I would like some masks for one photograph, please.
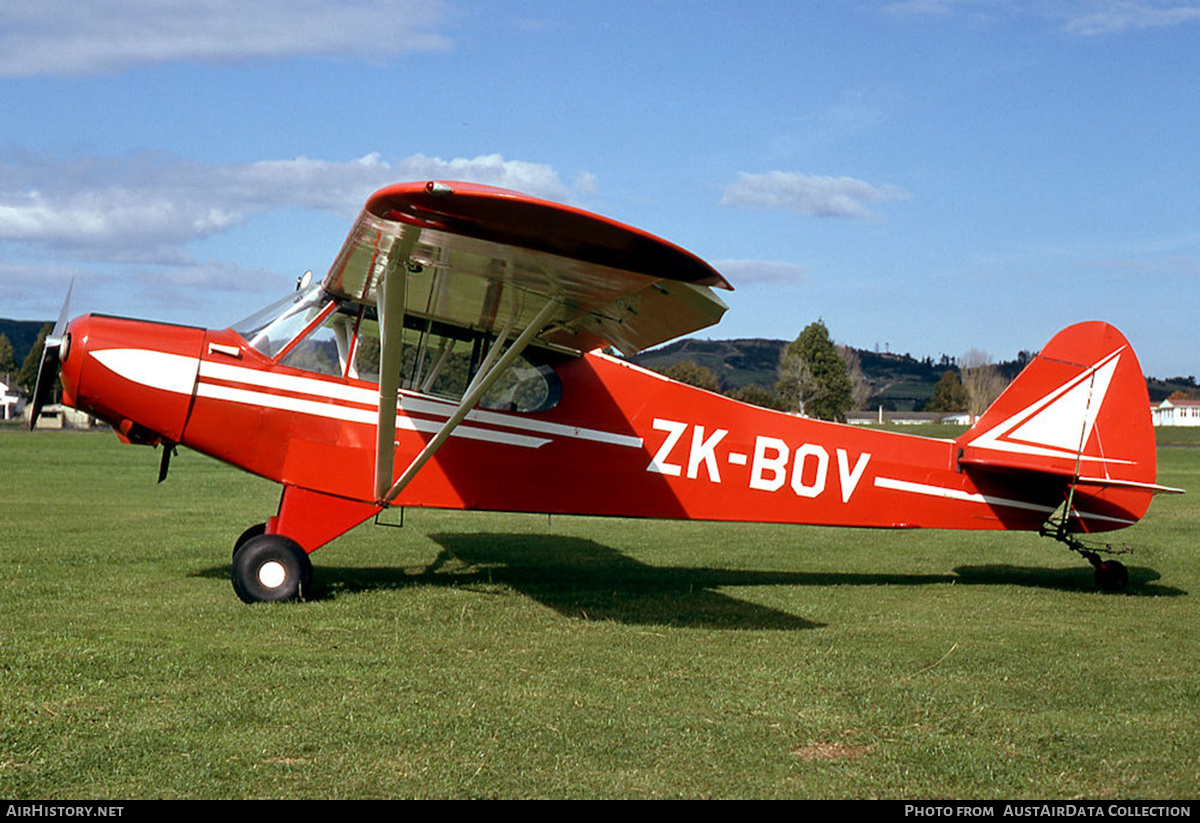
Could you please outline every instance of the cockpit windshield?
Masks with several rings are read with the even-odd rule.
[[[235,324],[232,329],[239,334],[253,347],[272,359],[285,349],[289,343],[309,325],[333,298],[318,283],[275,302]]]

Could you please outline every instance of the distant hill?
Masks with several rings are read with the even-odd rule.
[[[688,360],[708,369],[718,377],[723,392],[730,393],[751,383],[773,392],[776,382],[779,357],[789,341],[762,339],[711,340],[685,339],[630,357],[630,361],[647,368],[661,370]],[[944,371],[957,369],[949,359],[934,362],[930,357],[919,361],[907,354],[883,353],[859,349],[851,349],[858,355],[861,369],[872,389],[870,408],[882,406],[887,410],[906,411],[919,410],[927,403]],[[1019,359],[996,365],[1007,380],[1015,377],[1027,360]]]
[[[647,368],[661,370],[681,362],[690,360],[710,370],[720,381],[722,391],[728,394],[751,383],[773,392],[777,376],[779,357],[789,341],[764,339],[709,340],[684,339],[630,357],[631,361]],[[957,369],[952,361],[944,357],[937,362],[928,357],[918,360],[907,354],[884,353],[852,348],[859,358],[861,368],[872,389],[870,409],[883,405],[886,410],[909,411],[921,409],[930,398],[934,388],[944,371]],[[1159,403],[1175,391],[1197,394],[1198,388],[1195,376],[1177,376],[1164,379],[1146,378],[1151,403]],[[997,363],[997,367],[1006,380],[1013,380],[1034,354],[1022,351],[1016,359]]]
[[[759,339],[724,340],[702,340],[689,338],[671,343],[659,348],[643,352],[629,358],[632,362],[649,369],[662,370],[681,362],[691,361],[710,370],[719,379],[722,391],[728,392],[752,384],[773,390],[777,378],[776,374],[781,352],[786,345],[786,341]]]
[[[1195,376],[1177,376],[1165,379],[1151,378],[1147,379],[1148,392],[1152,403],[1158,403],[1177,391],[1196,396],[1198,388]]]

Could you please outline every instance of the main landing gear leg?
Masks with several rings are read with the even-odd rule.
[[[278,515],[245,530],[235,543],[231,576],[236,595],[246,603],[301,600],[310,592],[314,572],[308,554],[380,511],[380,506],[292,486],[284,486]]]

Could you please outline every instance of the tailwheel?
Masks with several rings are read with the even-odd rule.
[[[1083,557],[1093,566],[1095,586],[1101,591],[1116,592],[1125,591],[1129,582],[1129,574],[1124,564],[1114,559],[1101,559],[1100,552],[1110,555],[1131,553],[1132,549],[1127,546],[1118,550],[1109,545],[1101,547],[1087,545],[1072,533],[1069,523],[1074,510],[1073,503],[1076,485],[1072,482],[1063,505],[1059,506],[1043,525],[1040,532],[1041,536],[1052,537]]]
[[[312,582],[312,566],[308,556],[300,545],[279,534],[262,534],[249,537],[235,549],[232,567],[232,584],[239,598],[245,603],[272,602],[303,599]]]
[[[1068,531],[1065,521],[1052,519],[1044,525],[1041,532],[1042,536],[1052,537],[1083,557],[1093,566],[1095,586],[1101,591],[1114,592],[1124,591],[1128,587],[1129,574],[1125,565],[1116,559],[1102,559],[1100,552],[1110,555],[1132,553],[1129,547],[1114,550],[1112,546],[1088,546]]]
[[[1118,592],[1127,589],[1129,578],[1128,571],[1123,563],[1116,560],[1102,560],[1092,552],[1087,558],[1092,564],[1095,570],[1094,574],[1096,587],[1103,591],[1111,591]]]

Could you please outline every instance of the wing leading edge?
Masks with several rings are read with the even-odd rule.
[[[518,334],[539,317],[538,342],[579,352],[609,345],[629,354],[717,323],[727,307],[710,289],[732,287],[702,259],[655,236],[596,215],[501,189],[474,184],[430,182],[402,184],[383,189],[370,198],[326,278],[324,287],[335,295],[376,306],[381,279],[405,273],[405,313],[485,332]]]

